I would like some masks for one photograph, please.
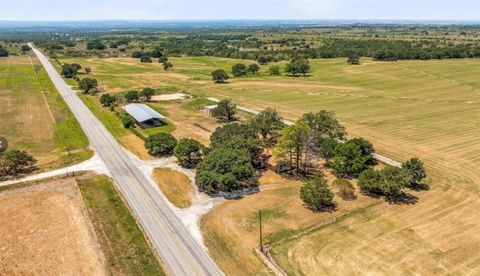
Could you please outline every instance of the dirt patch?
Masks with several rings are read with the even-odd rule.
[[[178,100],[182,100],[190,97],[189,95],[182,93],[171,93],[173,94],[156,95],[151,98],[152,101],[165,101]]]
[[[188,176],[182,173],[173,170],[168,168],[163,168],[159,169],[155,169],[153,173],[156,182],[164,194],[171,203],[180,208],[184,208],[188,207],[192,204],[193,190],[192,184]]]
[[[0,195],[0,248],[0,274],[5,275],[28,274],[73,275],[104,275],[108,274],[104,257],[97,239],[75,180],[71,179],[53,180],[27,187],[4,191]]]

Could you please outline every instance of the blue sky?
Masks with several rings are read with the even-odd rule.
[[[480,20],[480,0],[133,0],[81,0],[77,1],[55,0],[0,0],[0,20],[87,20],[110,19],[152,19],[157,20],[180,19],[319,19],[408,19],[419,20],[426,19],[467,20]]]

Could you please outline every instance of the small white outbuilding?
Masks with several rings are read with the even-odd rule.
[[[210,106],[205,106],[204,112],[206,116],[210,117],[214,117],[213,111],[214,113],[214,111],[217,107],[217,105],[208,105]]]

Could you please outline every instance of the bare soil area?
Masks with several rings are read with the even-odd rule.
[[[152,101],[166,101],[177,100],[181,100],[191,97],[187,94],[181,93],[174,93],[170,94],[156,95],[151,98]]]
[[[90,221],[81,195],[76,182],[73,178],[51,180],[30,186],[3,191],[0,196],[0,275],[104,275],[108,274],[105,258]]]

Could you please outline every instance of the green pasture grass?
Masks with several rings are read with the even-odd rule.
[[[0,117],[0,135],[8,139],[11,148],[18,148],[27,151],[40,161],[40,168],[47,169],[66,165],[72,162],[78,162],[88,159],[92,154],[88,147],[88,140],[71,112],[48,77],[45,71],[34,57],[23,56],[0,59]],[[67,147],[71,154],[67,155]]]
[[[166,275],[159,261],[133,216],[115,188],[113,183],[108,177],[101,175],[100,176],[87,174],[77,177],[78,184],[94,226],[96,232],[99,239],[108,262],[114,274],[133,275]]]

